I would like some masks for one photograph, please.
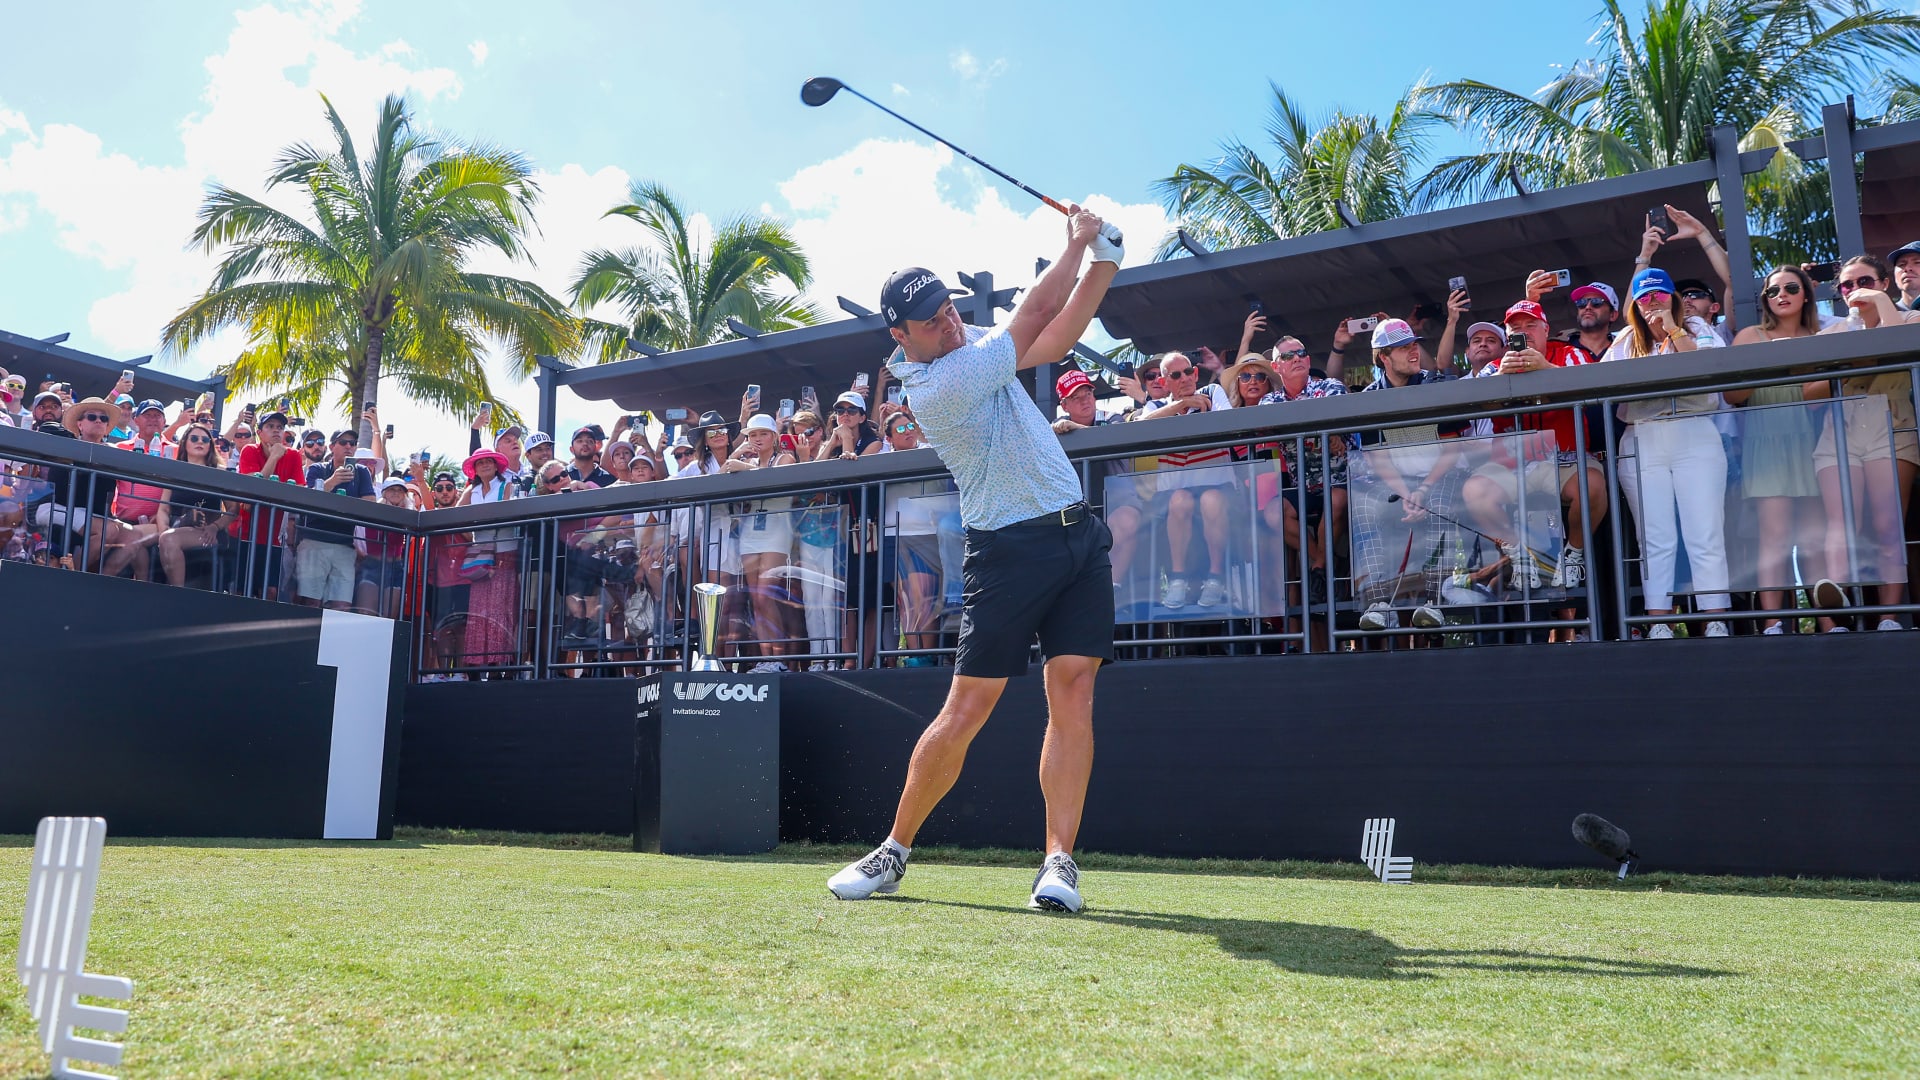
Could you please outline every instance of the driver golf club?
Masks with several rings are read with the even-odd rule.
[[[818,107],[829,101],[839,92],[844,90],[924,135],[943,145],[1063,214],[1071,213],[1066,205],[1042,193],[951,142],[901,115],[835,78],[829,77],[815,77],[804,82],[800,95],[804,105]],[[1117,243],[1124,241],[1117,227],[1110,222],[1106,224],[1107,235]]]

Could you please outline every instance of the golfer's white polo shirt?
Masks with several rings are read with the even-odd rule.
[[[959,487],[962,520],[968,528],[992,530],[1070,506],[1084,499],[1077,474],[1062,450],[1057,436],[1016,378],[1017,352],[1006,327],[987,329],[966,325],[967,344],[929,363],[910,362],[898,347],[887,364],[901,382],[916,418]]]

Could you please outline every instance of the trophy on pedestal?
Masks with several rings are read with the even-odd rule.
[[[698,583],[693,586],[694,600],[699,635],[698,646],[689,670],[698,672],[725,670],[717,655],[722,602],[728,591],[727,586],[711,583]]]

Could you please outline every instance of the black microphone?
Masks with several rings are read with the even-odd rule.
[[[1624,879],[1640,858],[1632,849],[1630,837],[1625,830],[1592,813],[1581,813],[1573,819],[1571,831],[1574,838],[1587,847],[1619,863],[1619,878]]]

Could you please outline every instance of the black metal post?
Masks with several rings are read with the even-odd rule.
[[[1759,315],[1759,283],[1754,271],[1744,189],[1744,178],[1739,159],[1738,132],[1732,125],[1722,124],[1713,129],[1713,153],[1725,232],[1725,246],[1731,278],[1727,306],[1734,314],[1734,323],[1742,327],[1756,325]]]
[[[557,404],[558,372],[567,366],[555,357],[547,355],[536,355],[537,370],[535,380],[538,391],[537,416],[537,430],[551,434],[555,431],[557,416]]]
[[[1827,105],[1822,112],[1838,257],[1842,260],[1865,252],[1861,206],[1853,143],[1853,116],[1850,102]]]

